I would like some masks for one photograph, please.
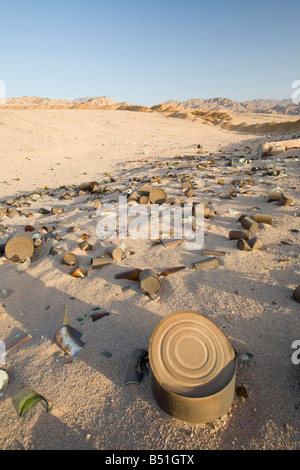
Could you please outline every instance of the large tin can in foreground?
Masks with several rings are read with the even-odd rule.
[[[170,415],[178,419],[195,424],[208,423],[226,414],[231,406],[234,397],[236,369],[236,361],[234,349],[222,331],[211,320],[199,313],[191,311],[180,311],[171,314],[161,320],[152,333],[149,346],[149,360],[153,374],[152,381],[152,389],[154,398],[161,409]]]

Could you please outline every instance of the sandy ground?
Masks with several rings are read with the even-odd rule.
[[[297,150],[291,150],[260,162],[254,161],[259,143],[267,141],[267,136],[230,132],[211,125],[169,118],[161,115],[123,111],[61,110],[0,110],[0,208],[19,195],[14,203],[19,213],[11,219],[4,214],[1,221],[8,229],[0,238],[0,244],[5,242],[9,234],[29,224],[37,229],[44,225],[54,225],[60,241],[50,237],[41,256],[23,273],[16,273],[16,265],[0,257],[0,289],[13,290],[9,297],[0,300],[0,339],[9,347],[28,332],[32,339],[9,352],[4,368],[9,374],[9,383],[0,393],[0,449],[192,450],[243,449],[300,449],[300,412],[299,378],[300,366],[292,362],[292,342],[300,339],[299,304],[292,299],[292,291],[300,284],[299,247],[299,162]],[[245,387],[249,397],[244,400],[235,395],[231,407],[225,415],[209,424],[190,424],[169,416],[157,406],[151,391],[152,369],[140,384],[123,385],[131,353],[136,348],[147,349],[154,327],[168,314],[181,310],[192,310],[205,314],[225,333],[238,355],[236,383]],[[91,257],[99,256],[112,241],[99,241],[96,235],[97,217],[94,209],[95,195],[87,194],[60,200],[64,185],[77,185],[86,181],[96,181],[111,188],[95,198],[113,200],[133,185],[129,178],[137,177],[142,182],[154,176],[161,176],[159,185],[171,196],[182,196],[180,178],[186,175],[201,180],[190,200],[209,203],[215,212],[214,216],[205,222],[205,248],[227,251],[219,266],[199,271],[193,270],[193,262],[203,259],[201,251],[186,250],[185,243],[175,247],[154,246],[151,240],[128,240],[125,260],[99,270],[92,270],[86,278],[76,279],[69,275],[70,268],[61,264],[61,252],[72,251],[77,255],[81,266],[89,271]],[[272,214],[274,225],[260,225],[257,233],[263,244],[263,250],[249,252],[239,251],[235,241],[228,239],[229,230],[241,227],[238,218],[241,214],[253,214],[257,212]],[[143,295],[136,281],[116,280],[114,274],[131,267],[152,268],[160,272],[164,267],[186,265],[185,270],[161,279],[159,298],[154,300]],[[56,343],[53,336],[62,325],[66,303],[69,307],[69,324],[81,332],[85,345],[75,357],[69,358]],[[25,385],[44,396],[53,406],[48,414],[40,403],[22,418],[18,417],[12,398]],[[281,206],[267,201],[268,192],[277,185],[295,201],[293,206]],[[233,188],[233,178],[243,178],[246,184],[233,199],[220,199],[219,193]],[[94,250],[84,252],[78,247],[84,233],[88,234]],[[41,207],[49,209],[60,205],[65,211],[57,215],[43,215],[38,212]],[[111,314],[95,322],[91,321],[95,306]],[[244,353],[250,354],[249,366],[240,367],[239,357]],[[273,140],[291,138],[295,133],[269,136]],[[265,173],[274,166],[280,171],[279,175]],[[237,164],[242,156],[251,161],[243,165]],[[57,255],[48,254],[51,246],[59,251]],[[29,209],[32,217],[21,214],[24,208]],[[226,166],[233,156],[236,163],[232,166]],[[197,153],[199,143],[205,153]],[[29,197],[41,190],[40,197]],[[198,163],[207,165],[200,170]],[[252,172],[253,165],[260,169]]]

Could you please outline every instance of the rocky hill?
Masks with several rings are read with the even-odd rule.
[[[275,114],[300,115],[300,104],[296,105],[289,99],[282,100],[270,99],[258,99],[239,102],[231,100],[232,99],[217,97],[219,98],[201,99],[197,99],[193,98],[185,101],[167,100],[164,104],[184,109],[195,109],[211,111],[230,111],[236,113],[252,113]]]

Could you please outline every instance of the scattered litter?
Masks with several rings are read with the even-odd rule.
[[[98,258],[92,258],[92,269],[100,269],[104,267],[115,263],[116,261],[112,257],[103,255]]]
[[[42,403],[47,413],[50,411],[50,406],[46,398],[41,395],[33,390],[24,386],[20,391],[15,394],[12,399],[13,403],[19,417],[26,415],[29,411],[39,403]]]
[[[210,258],[193,263],[193,268],[194,266],[195,270],[199,270],[208,268],[212,267],[217,266],[220,264],[217,258],[215,257],[211,257],[213,258]]]
[[[292,295],[293,300],[298,301],[296,302],[300,302],[300,284],[293,292],[293,297]]]
[[[158,302],[160,301],[160,297],[156,294],[151,294],[150,296],[149,294],[149,299],[154,302]]]
[[[293,206],[294,204],[294,200],[289,197],[283,194],[282,193],[282,197],[278,200],[278,206]]]
[[[87,276],[87,273],[85,269],[79,266],[74,266],[76,267],[72,268],[69,274],[73,277],[76,278],[83,278]]]
[[[109,312],[98,312],[96,313],[92,313],[91,316],[93,322],[94,322],[104,317],[105,316],[109,316]]]
[[[240,221],[240,222],[243,227],[251,232],[256,230],[259,228],[257,222],[255,222],[255,220],[248,216],[243,216]]]
[[[126,246],[125,242],[123,242],[120,246],[116,247],[113,247],[106,249],[106,254],[108,255],[116,261],[120,261],[123,259]]]
[[[58,330],[54,337],[55,340],[59,347],[64,350],[65,353],[71,356],[75,356],[81,349],[85,344],[81,339],[81,333],[79,332],[68,324],[68,305],[67,303],[65,312],[64,323],[62,327]]]
[[[5,355],[6,355],[11,351],[17,347],[18,347],[28,341],[32,339],[32,335],[28,334],[26,334],[26,335],[6,350]],[[16,334],[16,338],[20,336],[22,334],[18,334],[17,336]]]
[[[67,265],[70,266],[76,266],[78,262],[77,260],[77,256],[74,253],[68,252],[64,254],[62,258],[62,263]]]
[[[255,214],[253,217],[253,218],[255,222],[265,224],[272,225],[272,215],[264,214]]]
[[[237,246],[240,250],[249,251],[258,250],[262,249],[262,242],[256,237],[248,241],[243,239],[238,240],[237,245]]]
[[[241,398],[242,403],[244,403],[246,398],[248,398],[248,394],[246,388],[244,386],[240,385],[236,387],[236,395]]]
[[[162,244],[167,248],[168,248],[174,247],[179,245],[184,241],[180,239],[179,240],[175,240],[169,239],[171,240],[162,240]]]
[[[17,272],[19,273],[23,272],[29,267],[31,263],[31,260],[28,256],[27,258],[23,263],[18,265],[16,269]]]
[[[139,275],[139,279],[140,287],[143,293],[149,295],[157,294],[159,291],[161,286],[156,272],[152,269],[145,269],[141,271]]]
[[[5,246],[5,254],[8,260],[15,263],[18,262],[24,262],[27,258],[31,258],[34,252],[34,244],[32,235],[28,232],[23,231],[17,231],[9,236]]]
[[[250,231],[236,230],[230,230],[229,234],[229,238],[230,240],[241,239],[248,240],[252,238],[252,235]]]
[[[9,289],[1,289],[0,292],[0,298],[4,298],[2,299],[9,297],[11,294],[12,296],[13,290]]]
[[[127,370],[124,382],[125,385],[130,384],[140,384],[144,377],[145,373],[148,373],[147,364],[149,360],[148,355],[148,351],[144,349],[135,349],[132,353],[130,359]]]
[[[224,251],[214,250],[210,250],[204,249],[202,253],[203,256],[222,256],[226,255],[226,252]]]
[[[253,355],[249,353],[245,353],[243,354],[239,357],[240,367],[241,368],[243,368],[246,363],[249,367],[249,361],[253,356]]]
[[[102,351],[102,355],[108,358],[111,358],[112,357],[112,353],[108,351]]]
[[[164,276],[165,277],[178,272],[182,270],[186,269],[186,266],[178,266],[174,267],[170,267],[165,269],[160,273],[158,273],[158,277]]]

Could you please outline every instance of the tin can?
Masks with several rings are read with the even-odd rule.
[[[115,263],[115,260],[112,258],[108,256],[102,256],[98,258],[92,258],[91,262],[92,264],[92,269],[100,269],[104,267]]]
[[[142,195],[139,200],[140,205],[141,204],[145,204],[144,205],[148,204],[149,200],[148,196],[144,195]]]
[[[202,253],[203,256],[223,256],[227,253],[225,251],[211,250],[204,249]]]
[[[137,191],[133,191],[132,193],[128,195],[127,200],[127,202],[133,201],[135,202],[139,202],[140,196],[140,195]]]
[[[249,251],[258,250],[262,248],[262,242],[256,237],[248,241],[243,239],[238,240],[237,245],[237,247],[241,250],[245,251]]]
[[[149,361],[153,373],[152,386],[153,395],[160,408],[169,415],[183,421],[198,424],[211,422],[223,416],[230,408],[234,397],[236,369],[236,361],[234,349],[222,331],[217,327],[215,323],[199,313],[191,311],[180,311],[171,314],[166,317],[157,325],[152,334],[149,345]]]
[[[159,188],[154,188],[153,190],[152,188],[149,194],[149,198],[151,203],[160,205],[166,202],[167,201],[167,197],[166,193],[163,189]]]
[[[279,201],[282,197],[283,194],[282,191],[271,191],[268,195],[268,201],[269,203],[275,201]]]
[[[77,257],[74,253],[68,252],[64,254],[62,258],[62,263],[67,265],[70,266],[74,266],[78,264]]]
[[[141,271],[139,275],[139,279],[140,287],[143,293],[147,295],[152,295],[158,293],[160,289],[161,285],[156,273],[153,269],[145,269]]]
[[[255,222],[260,223],[271,225],[272,225],[272,215],[264,214],[255,214],[253,218]]]
[[[279,199],[277,204],[279,205],[277,206],[292,206],[294,205],[294,201],[290,198],[287,196],[283,194],[281,198]]]
[[[34,243],[32,235],[28,232],[23,231],[19,231],[14,233],[9,237],[5,246],[5,254],[8,259],[13,262],[24,262],[27,258],[31,258],[34,252]]]
[[[79,266],[76,266],[72,268],[69,274],[73,277],[76,278],[82,278],[86,277],[87,274],[85,270]]]
[[[237,239],[241,239],[248,240],[252,238],[252,235],[250,231],[242,230],[231,230],[229,233],[229,239],[232,240]]]
[[[253,231],[258,229],[258,223],[250,217],[246,216],[244,216],[241,220],[240,222],[243,227],[250,231]]]
[[[113,248],[110,248],[106,249],[106,254],[108,255],[116,261],[120,261],[123,259],[124,253],[122,249],[123,248],[117,247]]]
[[[211,257],[213,258],[208,258],[204,260],[199,261],[193,264],[193,265],[196,270],[205,269],[211,267],[217,266],[220,264],[217,258],[215,257]]]

